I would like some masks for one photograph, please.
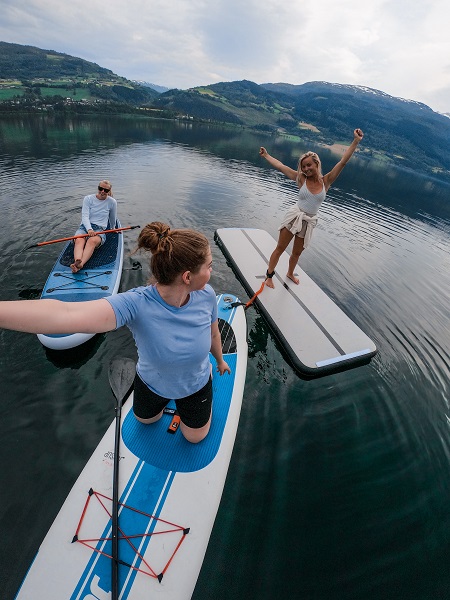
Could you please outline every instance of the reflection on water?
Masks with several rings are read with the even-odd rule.
[[[54,365],[59,368],[67,368],[78,369],[89,361],[96,353],[105,338],[105,334],[98,334],[91,338],[81,345],[70,349],[58,351],[47,348],[45,350],[46,358]]]
[[[311,245],[301,258],[301,266],[376,344],[379,352],[369,365],[316,380],[301,380],[284,359],[263,319],[253,307],[247,313],[249,332],[249,363],[241,420],[223,498],[193,600],[216,598],[337,600],[432,599],[450,597],[449,554],[450,430],[449,396],[450,187],[443,183],[356,157],[347,166],[323,206]],[[230,291],[245,299],[247,295],[213,242],[214,229],[226,226],[260,227],[275,235],[283,213],[296,198],[294,186],[260,159],[257,152],[261,144],[284,162],[295,166],[297,157],[310,147],[238,129],[225,129],[124,118],[50,118],[20,117],[0,122],[0,196],[4,226],[0,246],[2,299],[32,298],[43,285],[59,251],[56,246],[24,251],[29,244],[72,234],[79,223],[82,199],[104,177],[112,180],[121,221],[134,226],[158,219],[176,226],[201,228],[211,240],[214,263],[212,284],[217,291]],[[33,336],[0,330],[0,378],[4,395],[0,431],[6,456],[0,475],[2,538],[0,586],[2,600],[11,600],[38,546],[82,467],[115,415],[107,372],[110,359],[117,355],[135,357],[134,341],[126,329],[95,337],[82,356],[52,357]],[[148,256],[134,254],[138,231],[125,233],[125,259],[121,290],[145,284],[149,276]],[[327,148],[313,148],[319,152],[326,170],[337,160]]]

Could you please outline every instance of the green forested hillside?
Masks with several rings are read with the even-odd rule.
[[[108,100],[112,102],[127,103],[135,106],[151,102],[158,94],[155,90],[138,85],[94,63],[79,58],[49,50],[45,50],[30,46],[0,42],[0,100],[9,101],[14,98],[25,97],[29,105],[43,96],[47,98],[54,96],[69,97],[76,101]]]
[[[309,140],[327,144],[340,143],[348,144],[354,127],[361,127],[366,135],[364,146],[365,152],[406,167],[450,177],[450,118],[435,112],[426,105],[393,97],[378,90],[320,82],[312,82],[297,86],[286,84],[268,84],[258,85],[248,80],[210,85],[181,92],[174,90],[161,94],[153,104],[163,109],[170,106],[173,111],[188,112],[195,117],[242,124],[263,130],[287,134]],[[218,119],[211,115],[221,115]]]
[[[175,89],[160,93],[145,85],[130,81],[94,63],[49,50],[0,42],[0,110],[58,110],[84,112],[97,111],[122,112],[146,109],[140,113],[152,117],[184,118],[249,127],[278,135],[285,135],[322,144],[349,144],[354,127],[361,127],[365,133],[365,141],[361,148],[363,154],[390,161],[398,165],[440,176],[450,180],[450,119],[433,111],[424,104],[393,97],[375,89],[322,82],[311,82],[304,84],[270,83],[259,85],[248,80],[220,83],[184,90]]]
[[[277,90],[293,99],[295,114],[318,126],[324,134],[343,139],[348,131],[348,125],[360,123],[370,136],[370,143],[373,148],[382,149],[409,167],[419,163],[428,167],[436,166],[445,170],[450,170],[450,118],[435,112],[425,104],[393,97],[374,89],[340,85],[321,82],[311,82],[297,86],[290,86],[286,84],[264,84],[264,88],[272,91]]]
[[[114,76],[113,72],[98,65],[75,57],[49,50],[45,50],[30,46],[0,42],[0,79],[9,79],[30,80],[36,78],[48,78],[55,79],[63,77],[80,77],[93,76],[108,79]]]
[[[266,90],[261,86],[253,82],[244,80],[234,82],[214,84],[182,91],[178,90],[171,90],[160,95],[154,102],[154,106],[162,108],[170,107],[174,110],[181,110],[197,118],[245,125],[275,132],[279,127],[281,118],[290,118],[289,112],[294,106],[293,98],[284,98],[282,94],[274,93]]]

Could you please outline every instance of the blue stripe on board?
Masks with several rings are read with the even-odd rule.
[[[136,509],[158,517],[160,514],[175,474],[160,470],[152,466],[139,462],[130,479],[119,501]],[[98,553],[92,551],[91,556],[77,586],[71,596],[69,600],[88,600],[108,598],[111,591],[111,559]],[[147,517],[121,507],[119,514],[119,527],[128,535],[147,533],[151,533],[156,525],[156,521]],[[119,565],[119,589],[121,589],[121,598],[125,600],[131,591],[133,582],[138,572],[123,565]],[[126,541],[119,540],[119,553],[120,559],[136,567],[140,567],[141,561]],[[133,540],[142,555],[144,554],[151,538],[147,537]],[[111,541],[106,542],[98,542],[96,549],[111,555]],[[99,537],[111,537],[111,519]],[[97,533],[88,533],[89,538]],[[81,540],[85,536],[81,530]],[[149,582],[158,581],[149,578]],[[88,556],[89,549],[85,548]],[[91,502],[97,501],[93,498]],[[141,573],[140,576],[147,577]]]
[[[144,577],[148,576],[139,573],[135,570],[119,565],[119,579],[121,592],[120,594],[121,600],[126,600],[131,592],[134,581],[137,576]],[[158,504],[152,514],[156,517],[160,516],[163,507],[170,490],[170,488],[176,474],[175,472],[170,472],[167,477],[166,484]],[[148,496],[146,488],[141,486],[138,491],[140,491],[139,498],[134,498],[132,505],[127,499],[126,504],[136,507],[134,502],[139,502],[141,510],[148,513]],[[158,561],[158,556],[152,556],[150,565],[157,575],[161,573],[165,565]],[[146,537],[138,547],[140,554],[144,555],[151,540],[151,537]],[[157,525],[156,520],[151,520],[150,526],[147,519],[147,528],[146,533],[152,533]],[[128,562],[135,567],[140,567],[142,561],[134,555],[134,564],[132,556]],[[149,584],[159,585],[156,579],[148,578]],[[154,473],[154,469],[149,465],[145,465],[145,470]],[[144,474],[145,481],[149,481],[148,475]],[[119,547],[120,556],[122,557],[122,548]],[[126,542],[122,542],[122,545],[130,546]],[[174,549],[176,545],[172,542]],[[142,521],[142,514],[139,519]],[[189,525],[183,524],[186,528]],[[181,532],[177,539],[181,536]]]

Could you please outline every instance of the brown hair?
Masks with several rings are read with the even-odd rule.
[[[206,260],[210,247],[208,239],[202,233],[189,229],[171,229],[169,225],[164,223],[155,221],[146,225],[142,230],[137,241],[138,249],[150,251],[152,255],[150,265],[153,275],[158,283],[165,285],[169,285],[173,283],[177,276],[187,271],[197,273]]]

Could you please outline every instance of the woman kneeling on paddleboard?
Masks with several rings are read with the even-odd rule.
[[[208,283],[212,269],[212,256],[208,240],[203,234],[189,229],[171,229],[168,224],[153,222],[144,227],[138,238],[138,248],[152,253],[150,264],[155,283],[102,299],[88,302],[64,302],[48,299],[0,302],[0,327],[32,333],[59,334],[77,333],[103,333],[127,324],[133,335],[138,349],[138,358],[133,407],[136,418],[146,425],[159,420],[169,399],[175,399],[181,422],[180,428],[185,438],[192,443],[198,443],[208,434],[211,420],[212,394],[210,351],[217,362],[217,370],[221,375],[231,370],[222,355],[221,338],[218,326],[216,294]]]

